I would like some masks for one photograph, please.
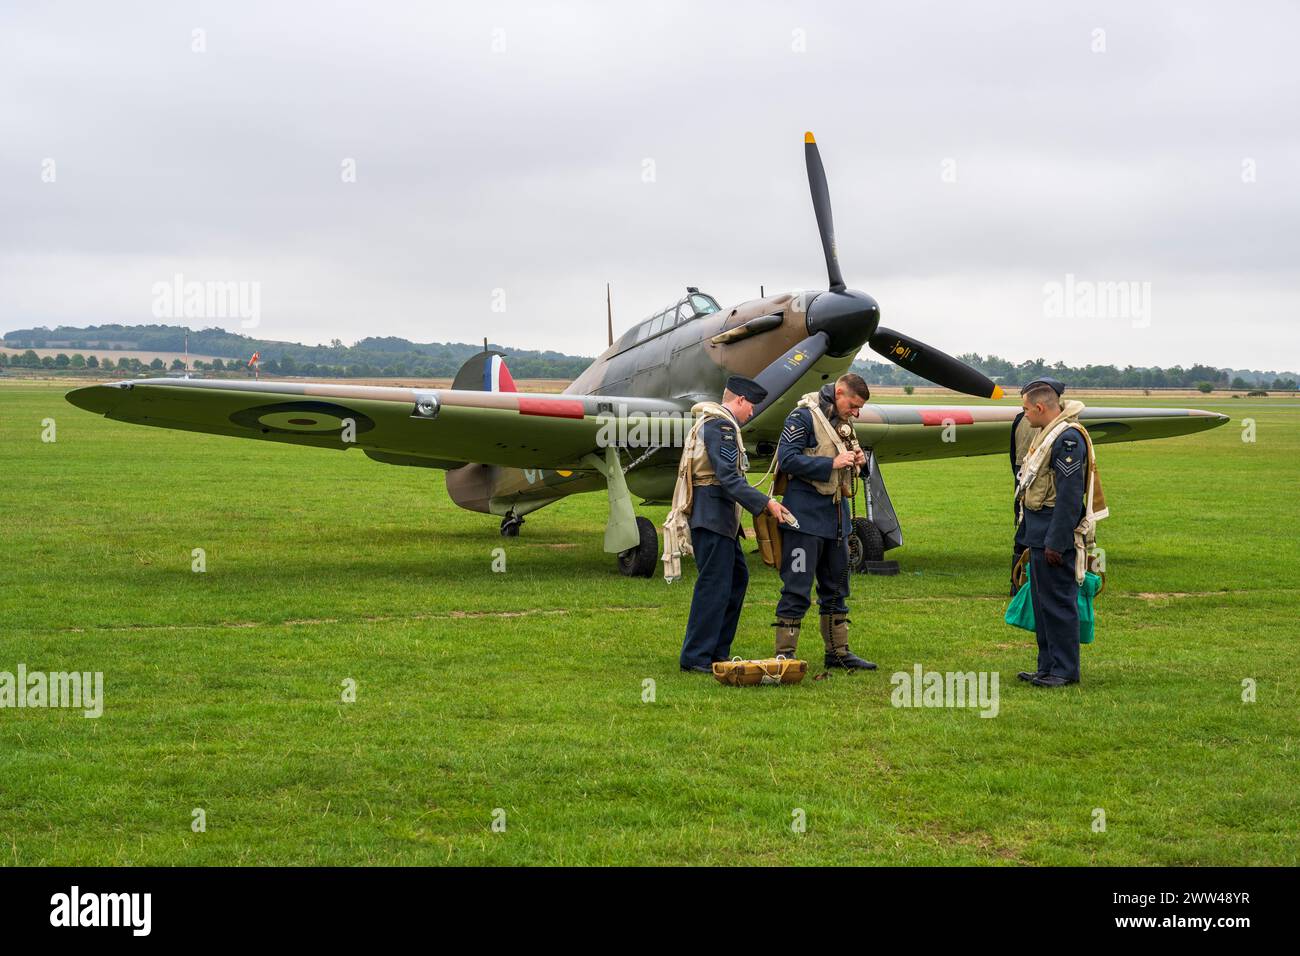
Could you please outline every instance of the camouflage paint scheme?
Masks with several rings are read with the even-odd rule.
[[[609,489],[612,513],[617,510],[599,437],[614,425],[635,440],[637,426],[658,415],[685,418],[696,401],[718,399],[728,374],[756,375],[808,337],[807,308],[819,293],[771,295],[700,315],[693,303],[709,297],[689,294],[677,303],[676,320],[661,333],[637,339],[640,322],[607,349],[560,395],[314,383],[159,378],[76,388],[66,396],[73,405],[117,421],[341,450],[355,447],[382,463],[446,469],[449,494],[462,508],[497,515],[524,515],[568,495]],[[1006,453],[1016,406],[983,402],[975,405],[866,405],[856,426],[860,440],[883,463]],[[1153,439],[1193,433],[1224,424],[1228,416],[1193,409],[1089,408],[1082,417],[1098,443]],[[848,371],[857,349],[848,355],[826,355],[811,364],[794,385],[743,429],[753,472],[765,473],[783,421],[799,396]],[[667,502],[673,489],[683,426],[660,438],[662,449],[648,453],[645,446],[617,449],[627,489],[647,502]],[[355,422],[354,442],[343,441],[345,420]],[[611,528],[621,520],[626,539],[626,509],[621,516],[611,515]],[[803,361],[798,351],[786,361]]]

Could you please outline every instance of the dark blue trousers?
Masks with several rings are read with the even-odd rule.
[[[691,530],[694,557],[698,571],[685,635],[680,656],[680,666],[710,666],[713,662],[729,659],[748,582],[748,568],[738,540],[701,528]]]
[[[1043,548],[1033,547],[1031,551],[1030,564],[1031,597],[1038,648],[1037,671],[1075,681],[1080,679],[1078,600],[1078,586],[1075,580],[1075,552],[1073,547],[1062,553],[1063,564],[1055,567],[1047,563]]]
[[[825,538],[787,529],[782,530],[781,596],[776,611],[778,618],[802,620],[810,606],[812,589],[815,579],[820,614],[847,613],[848,581],[848,547],[846,539]]]

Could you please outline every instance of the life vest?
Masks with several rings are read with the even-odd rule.
[[[1015,465],[1019,468],[1023,463],[1035,438],[1039,435],[1040,429],[1030,424],[1023,415],[1017,425],[1014,436],[1015,458]]]
[[[715,485],[720,483],[716,475],[705,444],[698,436],[699,430],[706,421],[712,418],[722,418],[731,423],[736,429],[737,437],[740,433],[740,427],[732,415],[722,405],[716,405],[712,410],[705,407],[715,403],[700,403],[693,407],[692,411],[697,413],[698,417],[687,437],[683,450],[683,460],[689,455],[689,472],[692,486]],[[737,438],[737,464],[740,472],[743,476],[748,470],[749,462],[742,442]],[[718,415],[716,410],[721,410],[724,414]]]
[[[804,454],[810,456],[834,458],[848,449],[821,408],[820,392],[812,392],[801,397],[796,406],[810,409],[816,443],[804,449]],[[819,481],[803,479],[822,495],[829,495],[838,503],[844,493],[844,489],[849,483],[851,476],[851,468],[833,469],[829,480]]]
[[[1052,445],[1067,428],[1078,430],[1087,449],[1085,482],[1084,515],[1074,530],[1076,580],[1081,584],[1087,570],[1095,570],[1092,552],[1095,546],[1095,524],[1109,515],[1101,485],[1093,443],[1086,429],[1078,422],[1078,417],[1085,407],[1081,401],[1067,401],[1057,417],[1033,437],[1017,476],[1016,501],[1019,506],[1017,510],[1017,526],[1022,521],[1024,509],[1036,511],[1055,506],[1056,494],[1054,471],[1050,466]]]
[[[1090,439],[1085,429],[1078,421],[1078,416],[1085,406],[1080,402],[1072,400],[1066,402],[1062,410],[1053,421],[1033,435],[1020,462],[1017,486],[1017,499],[1025,510],[1037,511],[1055,507],[1056,493],[1054,470],[1049,467],[1052,446],[1063,431],[1073,427],[1084,436],[1085,443],[1090,447]],[[1028,422],[1023,418],[1017,433],[1018,456],[1022,428]]]
[[[699,436],[700,429],[709,420],[717,418],[731,423],[736,429],[738,451],[737,465],[742,477],[748,469],[748,461],[740,436],[740,425],[723,405],[713,402],[701,402],[692,407],[691,412],[697,417],[685,439],[670,510],[663,525],[664,535],[664,550],[662,556],[665,580],[670,584],[682,576],[680,561],[683,554],[693,555],[689,520],[693,505],[693,490],[696,485],[714,485],[720,484],[708,455],[706,446]],[[735,507],[738,522],[742,507],[737,503]]]

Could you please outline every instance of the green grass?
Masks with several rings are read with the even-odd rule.
[[[1233,413],[1232,423],[1203,435],[1100,449],[1112,514],[1099,533],[1109,555],[1109,586],[1099,602],[1097,643],[1083,649],[1083,685],[1051,693],[1021,685],[1013,675],[1034,662],[1033,637],[1001,623],[1010,548],[1009,470],[1004,457],[896,465],[885,472],[907,536],[898,578],[854,578],[853,644],[882,670],[783,688],[729,689],[676,668],[694,569],[680,585],[621,578],[601,546],[603,498],[566,500],[531,517],[520,539],[499,539],[494,518],[461,512],[447,498],[440,472],[378,465],[365,457],[109,423],[66,404],[61,386],[0,387],[4,531],[0,548],[0,669],[104,671],[106,712],[96,721],[69,710],[0,710],[0,858],[11,864],[851,864],[1294,864],[1300,862],[1296,610],[1300,409],[1283,399],[1182,401]],[[973,710],[892,708],[889,675],[919,662],[929,670],[997,670],[1001,676],[1000,715],[984,720]],[[778,579],[751,557],[752,578],[736,652],[767,657]],[[1257,419],[1258,441],[1243,443],[1240,416]],[[207,573],[191,573],[191,549],[206,549]],[[57,420],[57,443],[40,441],[42,418]],[[1257,680],[1258,702],[1241,702],[1242,679]],[[509,571],[492,573],[493,549],[505,546]],[[802,646],[819,672],[815,624]],[[207,833],[190,831],[194,807],[206,809]],[[357,680],[357,702],[340,702],[343,679]],[[506,810],[506,832],[491,831],[493,809]],[[657,681],[655,703],[641,702],[644,679]],[[1105,809],[1106,832],[1092,832],[1093,808]],[[806,833],[791,831],[794,809],[806,812]]]

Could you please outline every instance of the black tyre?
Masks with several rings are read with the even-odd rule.
[[[862,553],[861,562],[878,562],[884,560],[884,541],[881,532],[870,520],[864,517],[853,518],[854,535],[861,544]]]
[[[501,536],[513,538],[520,535],[521,522],[512,521],[501,524],[500,532]]]
[[[637,546],[621,552],[618,557],[619,570],[622,575],[632,577],[652,577],[660,556],[657,529],[649,519],[640,516],[636,519],[640,540]]]

